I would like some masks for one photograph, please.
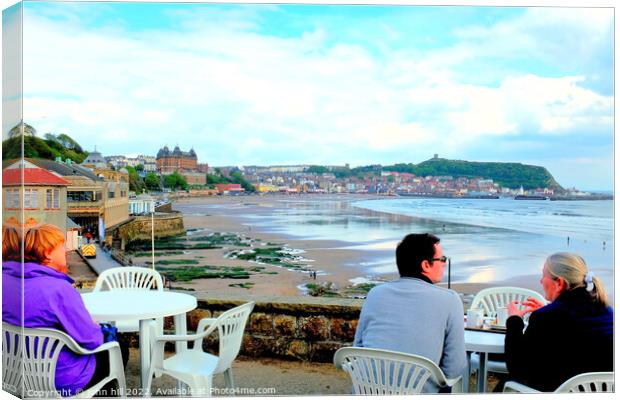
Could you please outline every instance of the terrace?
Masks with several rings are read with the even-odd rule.
[[[257,301],[257,305],[249,320],[240,356],[233,363],[235,381],[239,389],[238,395],[319,395],[350,394],[352,382],[346,373],[335,368],[332,362],[333,354],[337,348],[350,345],[355,331],[357,315],[362,304],[361,300],[302,297],[254,296],[242,297],[192,292],[198,300],[198,308],[188,313],[187,318],[188,331],[193,331],[201,318],[214,316],[222,311],[249,300]],[[139,352],[137,348],[137,337],[133,337],[130,359],[125,372],[130,395],[139,395],[140,373]],[[173,396],[184,394],[177,392],[176,380],[166,375],[154,380],[151,396]],[[70,256],[71,274],[77,280],[83,282],[93,281],[97,276],[76,256]],[[223,376],[215,375],[214,380],[214,396],[227,395],[225,391],[220,392],[216,390],[225,388]],[[498,379],[490,374],[487,383],[487,391],[492,391]],[[165,330],[172,333],[173,323],[172,318],[165,318]],[[471,376],[469,392],[476,392],[475,374]],[[214,342],[209,347],[215,350]]]

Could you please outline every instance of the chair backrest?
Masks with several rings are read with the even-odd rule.
[[[60,397],[55,386],[56,363],[63,347],[67,346],[71,348],[70,344],[75,342],[68,335],[60,331],[44,328],[24,328],[2,323],[2,343],[3,389],[20,397],[45,397]]]
[[[546,304],[547,302],[543,296],[539,293],[529,289],[514,287],[493,287],[491,288],[483,289],[477,293],[472,301],[470,308],[480,308],[484,310],[484,314],[489,317],[496,317],[498,307],[506,307],[510,302],[517,301],[521,302],[527,298],[532,297]],[[524,307],[520,306],[518,307],[522,309]]]
[[[592,373],[584,373],[571,378],[558,387],[555,391],[555,393],[581,392],[614,392],[614,372],[594,372]]]
[[[102,272],[98,277],[93,291],[101,291],[104,285],[110,290],[150,290],[154,286],[156,290],[163,291],[163,282],[160,274],[156,271],[152,269],[143,267],[119,267],[108,269]]]
[[[346,347],[338,349],[334,356],[334,364],[348,373],[352,380],[355,394],[366,395],[400,395],[420,393],[429,378],[440,386],[445,386],[445,376],[438,366],[430,359],[417,355],[378,349],[351,347]]]
[[[219,337],[219,358],[215,373],[224,371],[230,367],[232,363],[239,353],[246,324],[250,314],[254,308],[255,302],[249,302],[242,305],[226,311],[219,316],[214,324],[217,328]]]

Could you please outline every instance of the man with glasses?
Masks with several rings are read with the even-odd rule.
[[[377,348],[414,354],[429,358],[439,366],[449,379],[462,375],[467,365],[464,341],[464,314],[462,301],[456,292],[434,285],[442,280],[447,261],[440,244],[440,239],[434,235],[426,233],[406,235],[396,248],[396,263],[399,271],[400,279],[376,286],[369,292],[361,312],[353,346],[360,347]],[[430,379],[424,386],[424,393],[438,392],[439,388]]]

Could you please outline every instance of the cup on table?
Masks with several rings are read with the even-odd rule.
[[[482,326],[484,313],[482,309],[474,309],[470,308],[467,312],[467,321],[466,326],[469,328],[479,328]]]
[[[506,325],[506,321],[508,317],[508,308],[506,307],[498,307],[497,310],[497,317],[496,324],[499,326],[503,327]]]

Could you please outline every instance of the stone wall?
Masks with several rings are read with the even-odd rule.
[[[157,206],[155,206],[155,210],[156,212],[169,213],[173,212],[172,207],[172,203],[170,202],[166,202],[168,203],[161,204]]]
[[[188,331],[195,331],[199,320],[206,317],[216,317],[224,311],[249,301],[255,301],[256,303],[245,330],[241,353],[255,358],[270,357],[332,363],[334,353],[338,348],[352,344],[363,300],[353,299],[318,298],[303,296],[295,297],[273,296],[233,296],[196,292],[198,300],[198,308],[188,313],[187,320]],[[206,348],[217,349],[217,338],[212,337],[206,343]],[[165,330],[173,329],[172,318],[165,318]]]
[[[121,238],[121,249],[124,250],[126,244],[135,240],[151,240],[151,225],[152,223],[150,214],[143,216],[133,216],[131,220],[121,225],[116,228],[115,237]],[[183,221],[183,215],[179,212],[175,211],[171,213],[156,213],[154,217],[154,234],[156,238],[159,238],[184,234],[185,232]]]
[[[256,303],[246,327],[240,353],[254,358],[267,357],[331,363],[335,352],[339,348],[352,345],[360,313],[364,299],[327,298],[300,296],[279,296],[229,295],[204,292],[188,292],[198,298],[198,307],[187,314],[187,326],[188,332],[194,333],[201,318],[215,318],[223,312],[252,300]],[[217,335],[212,335],[205,343],[205,349],[212,350],[217,354]],[[166,317],[164,323],[165,334],[174,334],[173,317]],[[470,298],[463,299],[465,309],[469,308]],[[131,342],[133,346],[137,346],[137,338],[134,334]],[[173,352],[173,343],[167,343],[167,349]]]

